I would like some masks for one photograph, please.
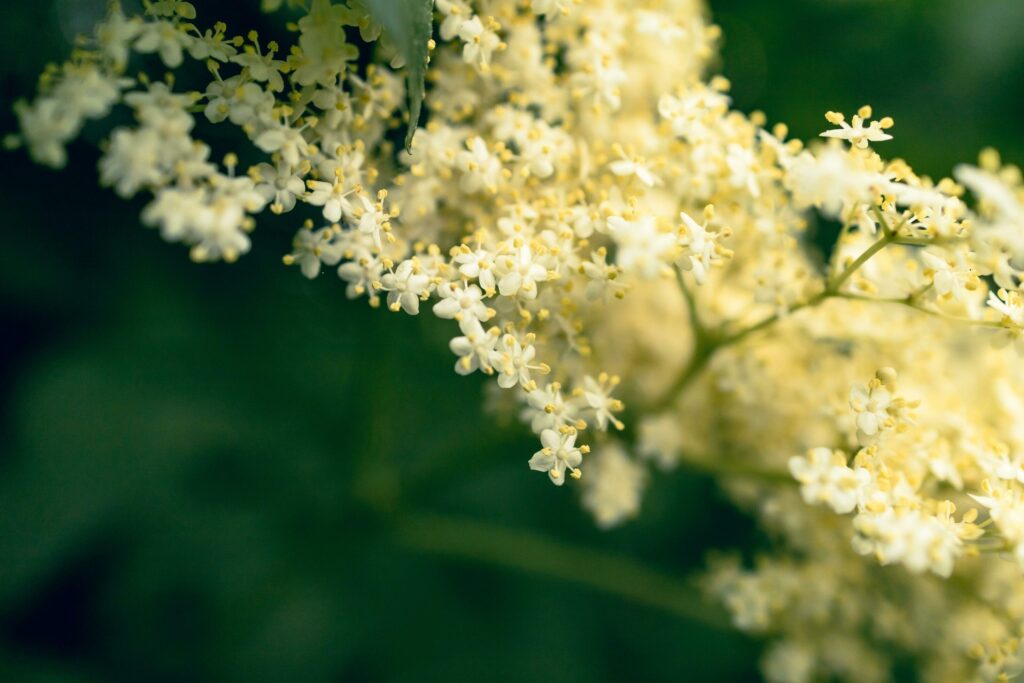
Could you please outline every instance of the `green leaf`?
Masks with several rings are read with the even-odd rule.
[[[405,59],[407,72],[407,89],[409,100],[409,126],[405,141],[406,149],[410,147],[418,123],[425,90],[425,79],[429,50],[428,45],[432,32],[433,0],[366,0],[366,5],[374,19],[382,25]]]

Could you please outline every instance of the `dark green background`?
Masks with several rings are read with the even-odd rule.
[[[47,681],[756,680],[757,644],[568,582],[412,551],[396,540],[394,528],[416,510],[459,515],[634,559],[682,577],[698,569],[707,550],[759,544],[751,523],[724,503],[711,480],[680,473],[656,476],[639,521],[609,533],[598,532],[580,508],[573,487],[553,488],[524,464],[536,445],[525,429],[482,413],[480,378],[457,378],[445,343],[451,327],[433,319],[391,315],[344,299],[343,285],[331,274],[311,283],[279,263],[294,227],[289,220],[261,221],[251,253],[235,265],[196,266],[138,223],[139,202],[123,203],[95,182],[97,128],[89,128],[62,174],[32,166],[21,151],[0,155],[0,378],[0,681]],[[867,101],[898,123],[885,152],[907,158],[922,172],[942,174],[986,145],[998,145],[1009,161],[1024,161],[1024,4],[1017,0],[811,1],[722,0],[711,5],[726,34],[723,63],[739,109],[761,109],[805,139],[821,131],[825,109],[851,111]],[[44,63],[67,54],[69,34],[89,26],[103,2],[5,2],[0,10],[0,127],[12,131],[11,101],[30,92]],[[237,31],[261,20],[241,1],[215,10]]]

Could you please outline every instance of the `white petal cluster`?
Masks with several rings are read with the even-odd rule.
[[[851,118],[829,111],[824,139],[806,145],[761,115],[731,111],[728,80],[707,73],[720,35],[697,0],[436,0],[425,110],[430,114],[406,150],[396,150],[406,103],[402,63],[389,36],[356,1],[310,0],[302,5],[288,46],[201,20],[187,1],[159,0],[130,17],[116,4],[66,64],[46,70],[36,99],[15,104],[21,131],[10,139],[39,162],[58,168],[86,121],[123,114],[101,147],[100,180],[121,196],[145,196],[142,220],[201,261],[232,261],[248,252],[257,214],[265,210],[294,219],[295,235],[283,262],[312,279],[328,268],[337,273],[347,297],[409,315],[430,314],[447,326],[456,374],[480,373],[537,437],[539,449],[522,463],[557,485],[580,478],[583,505],[607,528],[637,513],[652,461],[661,467],[688,466],[711,475],[769,531],[773,549],[747,566],[733,560],[714,564],[708,584],[741,628],[771,637],[763,668],[770,680],[885,681],[895,650],[921,661],[922,678],[938,681],[996,680],[1022,670],[1020,639],[1024,619],[1024,177],[992,151],[936,181],[874,151],[894,124],[863,107]],[[816,253],[806,233],[815,213],[842,226],[829,257]],[[212,126],[230,127],[244,150],[216,159],[204,139]]]

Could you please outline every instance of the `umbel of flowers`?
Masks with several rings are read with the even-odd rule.
[[[196,17],[187,1],[147,1],[143,16],[128,16],[116,5],[66,63],[46,69],[36,99],[15,105],[22,130],[8,140],[42,163],[58,168],[85,122],[127,108],[134,121],[111,130],[100,159],[100,181],[124,197],[147,196],[141,220],[200,261],[233,261],[247,253],[259,212],[295,213],[297,232],[284,262],[309,278],[335,271],[347,296],[411,316],[423,313],[451,321],[455,373],[489,375],[498,406],[517,412],[538,437],[538,450],[523,461],[557,485],[579,478],[583,503],[605,527],[636,514],[650,469],[683,465],[714,473],[736,504],[755,513],[775,543],[747,567],[734,557],[713,560],[705,585],[729,610],[737,627],[769,638],[763,669],[771,681],[886,681],[895,657],[914,657],[926,681],[1004,680],[1022,670],[1024,611],[1024,327],[1024,194],[1020,172],[990,151],[937,182],[875,152],[894,125],[865,106],[849,117],[829,111],[826,139],[806,146],[763,118],[730,110],[727,81],[705,73],[719,34],[698,0],[436,0],[426,118],[408,150],[396,149],[406,102],[401,58],[360,1],[289,3],[287,46]],[[243,169],[235,153],[216,160],[196,134],[198,121],[234,126],[264,160]],[[810,214],[840,222],[839,242],[824,260],[805,235]],[[179,86],[172,73],[191,59],[207,66],[208,82]]]

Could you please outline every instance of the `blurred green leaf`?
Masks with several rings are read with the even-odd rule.
[[[367,7],[374,18],[380,23],[397,46],[405,60],[407,72],[407,89],[409,101],[409,126],[405,140],[406,149],[410,147],[418,123],[425,90],[425,77],[429,53],[428,45],[432,34],[432,18],[433,0],[367,0]]]

